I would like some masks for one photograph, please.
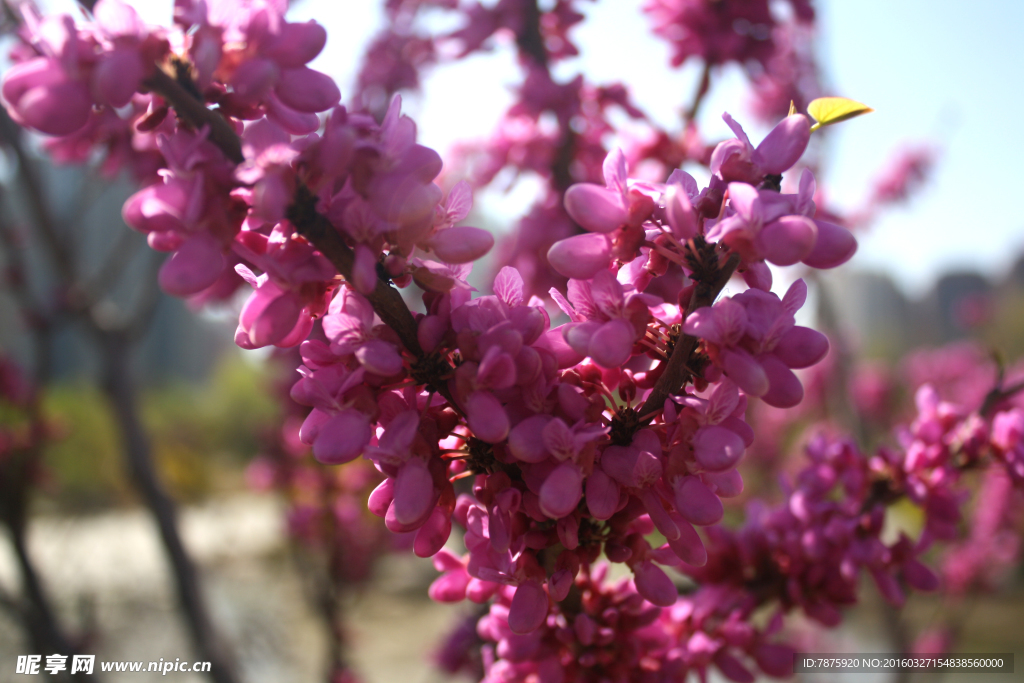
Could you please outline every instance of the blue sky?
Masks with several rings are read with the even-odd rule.
[[[964,266],[997,273],[1005,270],[1024,249],[1024,216],[1013,199],[1021,194],[1024,136],[1017,129],[1024,106],[1021,70],[1024,17],[1024,3],[1005,0],[977,0],[969,4],[947,0],[830,0],[818,3],[821,29],[820,54],[833,92],[874,106],[876,113],[838,126],[831,138],[827,176],[823,180],[837,205],[855,206],[893,150],[909,141],[937,144],[942,153],[933,179],[907,206],[888,212],[861,241],[853,266],[890,272],[905,289],[916,294],[929,286],[939,272]],[[650,36],[639,2],[580,3],[589,18],[575,33],[582,57],[560,67],[566,78],[581,70],[598,82],[626,81],[637,101],[658,120],[670,125],[695,86],[696,68],[692,65],[676,71],[667,69],[668,46]],[[510,46],[499,46],[491,55],[436,69],[427,76],[424,97],[407,100],[405,109],[419,122],[421,140],[443,152],[457,138],[485,136],[511,99],[508,86],[519,78]],[[328,46],[314,66],[335,76],[347,95],[364,44],[382,22],[378,3],[301,0],[293,5],[291,19],[315,18],[328,27]],[[743,121],[743,77],[737,68],[723,73],[706,104],[702,122],[710,138],[728,134],[719,114],[727,109]],[[492,193],[480,198],[493,211],[511,213],[527,205],[532,188],[528,182],[507,197]],[[150,21],[168,21],[170,0],[135,3]],[[61,0],[43,4],[66,9],[71,3]]]

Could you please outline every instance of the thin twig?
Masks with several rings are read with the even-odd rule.
[[[671,395],[679,391],[691,373],[688,368],[692,356],[697,347],[698,339],[690,335],[683,334],[675,345],[664,370],[643,405],[636,411],[642,424],[662,411],[665,400]],[[698,283],[682,321],[699,308],[712,305],[735,271],[739,263],[739,256],[733,252],[719,269],[717,276],[711,283]]]
[[[693,100],[683,116],[684,120],[684,126],[689,126],[695,119],[706,96],[709,91],[711,78],[711,65],[709,62],[705,64],[699,84]]]

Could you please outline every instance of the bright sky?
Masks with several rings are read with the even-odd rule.
[[[1004,272],[1024,249],[1024,218],[1010,199],[1021,194],[1024,136],[1014,128],[1024,107],[1019,66],[1022,60],[1020,27],[1024,24],[1024,3],[1007,0],[977,0],[969,4],[950,0],[819,0],[822,57],[834,93],[862,101],[877,109],[875,113],[841,125],[833,137],[826,187],[839,206],[855,206],[867,191],[871,178],[898,146],[912,140],[936,143],[943,152],[934,178],[907,207],[889,212],[861,241],[853,266],[890,272],[909,292],[925,290],[939,273],[955,267],[971,267],[988,272]],[[638,3],[604,1],[580,5],[590,17],[574,33],[583,57],[561,67],[566,78],[581,69],[597,82],[626,81],[637,102],[657,119],[670,125],[693,91],[697,75],[693,67],[673,72],[667,69],[668,46],[651,37]],[[442,153],[454,140],[486,136],[511,98],[508,86],[518,80],[510,46],[505,45],[487,56],[437,68],[427,76],[424,97],[407,100],[405,110],[418,121],[421,140]],[[298,0],[289,16],[294,20],[315,18],[328,28],[329,44],[313,66],[334,75],[348,95],[363,47],[381,23],[379,3],[374,1]],[[705,105],[703,121],[709,138],[728,134],[718,115],[726,109],[744,121],[742,77],[738,70],[724,73]],[[516,212],[528,207],[531,188],[527,185],[507,197],[481,197],[491,211]],[[135,3],[147,20],[166,23],[172,3],[168,0]],[[68,0],[55,0],[46,6],[67,8]],[[755,141],[764,133],[748,129]]]

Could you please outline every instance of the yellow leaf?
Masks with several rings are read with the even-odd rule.
[[[808,106],[808,114],[817,122],[810,128],[813,131],[823,126],[837,123],[875,110],[861,103],[843,97],[826,97],[813,100]]]

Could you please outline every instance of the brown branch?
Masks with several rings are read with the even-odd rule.
[[[297,232],[311,242],[335,267],[347,279],[351,278],[354,261],[354,253],[331,222],[316,210],[316,198],[305,185],[300,185],[296,193],[295,200],[288,210],[288,217],[295,227]],[[419,357],[424,355],[418,341],[416,321],[397,289],[378,279],[374,291],[366,296],[382,321],[396,332],[404,345],[409,351]]]
[[[174,502],[164,489],[155,470],[149,438],[139,418],[137,392],[130,371],[130,356],[131,342],[125,332],[94,329],[102,360],[103,389],[112,407],[119,428],[126,465],[130,475],[154,517],[172,566],[180,601],[191,631],[198,658],[211,662],[211,678],[217,683],[234,683],[236,678],[232,659],[212,625],[201,590],[198,573],[182,541],[177,524],[177,514]]]
[[[536,0],[528,1],[522,3],[523,14],[522,19],[522,27],[516,36],[516,43],[520,53],[529,57],[540,67],[548,69],[548,54],[540,27],[541,11]]]
[[[146,82],[147,87],[164,98],[176,111],[180,119],[197,128],[207,126],[210,132],[208,139],[219,147],[229,159],[236,163],[244,162],[240,139],[224,118],[218,113],[205,107],[174,79],[158,68]],[[286,215],[297,231],[324,255],[346,279],[351,279],[355,254],[332,223],[316,210],[317,197],[303,184],[299,184],[294,200]],[[374,291],[366,296],[381,321],[395,331],[405,348],[420,360],[430,358],[419,345],[416,321],[397,289],[383,281],[377,281]],[[457,411],[462,412],[450,390],[446,379],[454,370],[445,359],[434,359],[430,364],[434,377],[431,383]]]
[[[175,80],[158,68],[145,83],[151,90],[164,98],[184,121],[197,128],[207,126],[210,131],[209,139],[234,163],[244,162],[239,137],[220,114],[207,108]],[[300,183],[293,203],[288,210],[288,217],[298,232],[313,244],[347,280],[351,278],[355,255],[331,222],[316,210],[316,198],[308,188]],[[395,331],[407,349],[419,357],[423,355],[416,332],[416,322],[397,290],[380,280],[374,291],[367,297],[381,320]]]
[[[637,411],[641,425],[662,411],[664,403],[667,398],[681,389],[690,373],[688,367],[699,340],[696,337],[684,334],[675,345],[665,368],[645,402]],[[684,323],[687,316],[699,308],[712,305],[735,271],[739,263],[739,256],[733,252],[719,269],[715,277],[707,282],[698,282],[686,312],[683,316]]]
[[[23,142],[21,129],[10,117],[5,108],[0,107],[0,142],[13,151],[18,161],[18,176],[24,187],[26,201],[54,261],[57,277],[66,290],[75,279],[76,265],[70,251],[68,239],[59,233],[50,212],[38,169]]]
[[[690,105],[683,114],[684,122],[684,127],[689,126],[695,119],[706,96],[709,91],[711,79],[711,63],[706,63],[704,67],[698,88]]]
[[[173,106],[179,117],[197,128],[208,126],[208,140],[220,148],[227,158],[238,165],[244,161],[240,139],[226,119],[216,111],[208,109],[204,103],[194,98],[181,83],[157,67],[143,83],[145,87],[158,94]]]

